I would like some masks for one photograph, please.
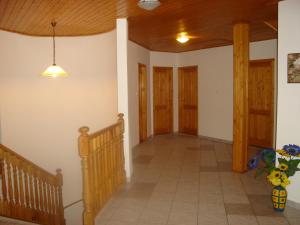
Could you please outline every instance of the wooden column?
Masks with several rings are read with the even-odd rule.
[[[234,104],[233,131],[233,171],[238,172],[245,172],[247,169],[246,164],[247,164],[248,132],[248,81],[249,59],[249,24],[245,23],[238,23],[234,25],[233,32],[234,59],[234,99],[233,106]]]

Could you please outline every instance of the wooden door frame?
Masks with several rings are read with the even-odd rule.
[[[154,79],[155,69],[167,68],[172,70],[172,76],[171,83],[172,91],[171,89],[172,95],[172,100],[170,106],[171,104],[171,121],[172,119],[171,128],[171,133],[175,132],[174,131],[174,124],[173,126],[174,121],[174,117],[173,115],[174,111],[173,106],[174,102],[173,97],[173,89],[174,81],[173,83],[174,76],[173,78],[174,74],[173,67],[155,66],[153,66],[152,69],[152,77],[153,91],[152,95],[153,101],[153,122],[152,120],[153,126],[153,135],[157,135],[155,127],[155,123],[154,123],[156,118],[155,111],[155,104],[154,99],[155,101],[154,94]]]
[[[148,110],[147,108],[148,104],[147,103],[148,97],[147,74],[147,66],[145,64],[139,63],[138,64],[138,90],[139,96],[138,94],[139,102],[138,100],[139,106],[139,141],[140,143],[146,140],[148,135],[147,134],[148,127],[147,120],[148,116],[147,114]],[[144,138],[142,137],[141,132],[141,112],[142,114],[141,105],[141,82],[140,78],[142,66],[143,67],[146,69],[146,87],[146,106],[145,104],[146,110],[145,108],[146,113],[145,118],[146,116],[146,137]]]
[[[270,62],[272,66],[272,71],[271,69],[272,75],[272,106],[273,106],[271,110],[272,120],[272,146],[274,149],[275,145],[275,137],[276,133],[275,126],[275,107],[276,109],[275,102],[275,68],[274,70],[275,63],[275,59],[273,58],[270,58],[266,59],[260,59],[250,60],[249,63],[249,72],[250,74],[250,69],[251,63],[262,63],[266,62],[266,63]],[[249,116],[250,112],[248,111],[247,118],[249,122]],[[249,136],[248,138],[248,146],[249,144]],[[249,105],[249,102],[248,103]]]
[[[197,107],[196,111],[197,115],[197,125],[196,123],[197,129],[197,133],[194,135],[198,135],[199,131],[199,125],[198,127],[199,119],[199,95],[198,74],[199,76],[198,71],[198,65],[194,65],[190,66],[186,66],[178,67],[177,73],[178,71],[178,129],[180,133],[180,83],[179,74],[179,70],[185,68],[196,68],[197,74]]]

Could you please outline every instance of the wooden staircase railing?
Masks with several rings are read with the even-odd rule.
[[[81,134],[79,137],[79,153],[81,158],[83,178],[83,200],[84,204],[83,221],[83,225],[94,225],[94,221],[97,214],[113,194],[125,181],[124,159],[123,142],[124,125],[123,114],[119,114],[117,123],[113,124],[113,125],[92,134],[88,134],[89,128],[87,127],[83,127],[79,129]]]
[[[0,216],[3,216],[20,220],[46,225],[65,225],[62,197],[62,187],[63,183],[61,169],[56,170],[57,174],[53,175],[26,159],[4,146],[0,144]]]

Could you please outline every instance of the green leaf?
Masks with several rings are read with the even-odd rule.
[[[289,161],[285,160],[287,159],[282,158],[278,158],[278,162],[281,164],[284,164],[289,165]]]
[[[296,170],[297,169],[300,162],[300,159],[293,159],[295,160],[291,160],[289,161],[289,165],[292,169]]]

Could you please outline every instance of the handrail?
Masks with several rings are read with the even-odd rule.
[[[83,219],[83,225],[94,225],[95,217],[112,195],[125,181],[124,156],[123,143],[124,123],[123,114],[119,114],[117,123],[107,127],[92,134],[88,134],[89,128],[87,127],[82,127],[78,130],[81,134],[78,139],[79,149],[79,154],[81,158],[83,182],[83,202],[84,206]]]
[[[50,173],[1,144],[0,145],[0,215],[7,217],[21,220],[46,225],[65,225],[62,197],[62,190],[63,180],[60,168],[56,170],[56,176]]]

